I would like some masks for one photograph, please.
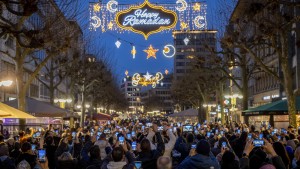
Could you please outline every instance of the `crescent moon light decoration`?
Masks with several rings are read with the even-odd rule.
[[[176,8],[176,10],[178,10],[180,12],[182,12],[186,10],[188,5],[186,1],[184,0],[177,0],[176,3],[177,4],[181,4],[179,8],[178,6],[174,8]]]
[[[94,23],[91,23],[94,28],[95,29],[101,26],[101,21],[99,17],[95,16],[94,16],[90,19],[94,21]]]
[[[176,50],[174,46],[172,45],[166,45],[165,47],[164,45],[163,55],[168,58],[170,58],[174,57],[175,53],[176,55]]]
[[[108,10],[112,13],[113,13],[117,12],[118,8],[117,9],[118,3],[118,2],[114,0],[110,0],[107,4],[107,10]]]
[[[202,16],[198,16],[194,19],[194,23],[196,27],[200,29],[204,28],[206,24],[205,23],[205,18]]]

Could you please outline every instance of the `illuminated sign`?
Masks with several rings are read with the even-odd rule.
[[[141,34],[147,39],[149,35],[168,29],[174,28],[176,25],[178,20],[177,15],[174,11],[168,10],[161,6],[156,6],[149,3],[148,0],[145,0],[145,2],[139,6],[133,6],[126,10],[118,12],[115,19],[118,26],[122,29],[133,31],[133,32]]]
[[[163,73],[157,72],[155,76],[152,75],[147,72],[145,75],[141,76],[140,74],[136,73],[133,75],[132,80],[132,85],[135,86],[141,85],[144,86],[152,85],[153,88],[155,88],[157,84],[159,84],[162,79],[164,78],[162,74]]]

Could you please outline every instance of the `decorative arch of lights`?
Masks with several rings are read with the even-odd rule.
[[[177,19],[178,21],[175,27],[166,30],[162,30],[162,32],[176,30],[181,30],[185,31],[192,30],[206,30],[207,28],[206,13],[207,15],[207,6],[205,2],[187,2],[187,0],[177,0],[176,3],[160,4],[155,3],[155,5],[162,6],[164,9],[174,11],[177,15]],[[109,31],[113,31],[119,33],[123,33],[128,30],[120,28],[117,24],[116,19],[117,14],[122,11],[127,10],[131,8],[140,6],[144,2],[137,4],[121,4],[116,0],[109,0],[106,2],[96,3],[94,2],[89,4],[90,19],[90,25],[89,29],[91,30],[104,32]]]
[[[152,75],[147,72],[145,75],[142,75],[138,73],[135,73],[132,77],[132,85],[135,86],[142,85],[140,86],[145,86],[152,85],[153,88],[157,88],[156,87],[161,81],[164,77],[162,74],[163,73],[158,72],[154,75]]]

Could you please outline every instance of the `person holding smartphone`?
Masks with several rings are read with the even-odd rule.
[[[146,169],[149,168],[153,168],[154,165],[155,167],[158,158],[163,155],[163,153],[165,149],[165,145],[163,141],[162,137],[159,131],[158,130],[158,124],[154,122],[152,128],[149,128],[149,133],[147,137],[140,142],[141,151],[139,152],[137,156],[136,161],[141,161],[142,163],[142,168]],[[151,144],[149,139],[153,138],[154,134],[155,135],[157,143],[157,144],[156,148],[151,149]],[[148,136],[150,135],[151,137],[149,138]]]
[[[128,146],[126,142],[122,145],[119,144],[119,142],[117,142],[115,148],[113,149],[111,154],[104,159],[102,164],[101,169],[116,168],[129,169],[133,169],[135,166],[134,158],[130,151],[128,150],[127,146]],[[126,158],[128,162],[126,162],[125,158],[126,156]]]
[[[168,132],[167,133],[168,138],[169,136],[169,140],[166,144],[165,142],[165,151],[163,156],[166,156],[171,157],[171,153],[174,147],[176,142],[176,138],[173,132],[171,127],[168,127],[166,124],[164,127],[164,131]]]
[[[104,159],[107,155],[105,150],[107,147],[111,147],[110,146],[107,140],[106,139],[106,134],[104,133],[103,132],[100,136],[99,140],[98,140],[93,144],[96,145],[99,147],[100,151],[101,160],[102,159]]]

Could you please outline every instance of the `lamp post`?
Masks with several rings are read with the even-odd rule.
[[[232,117],[230,116],[232,116],[231,112],[232,112],[234,113],[236,109],[235,107],[236,105],[236,101],[237,99],[241,99],[244,97],[241,95],[237,94],[233,94],[231,95],[227,95],[223,96],[227,99],[230,99],[231,101],[231,108],[228,115],[229,116],[228,119],[230,118],[229,122],[230,120],[230,122],[232,121]]]
[[[54,103],[59,103],[59,104],[61,108],[65,108],[65,104],[68,103],[72,103],[73,100],[70,98],[64,99],[66,98],[56,98],[55,100],[54,98]]]
[[[13,83],[13,81],[11,80],[2,80],[4,81],[0,81],[0,87],[4,86],[2,87],[8,87],[12,85]],[[5,91],[3,91],[3,101],[7,101],[4,99],[6,98]]]
[[[216,104],[203,104],[203,107],[206,108],[206,120],[208,123],[209,119],[209,114],[211,110],[212,107],[216,107]]]

